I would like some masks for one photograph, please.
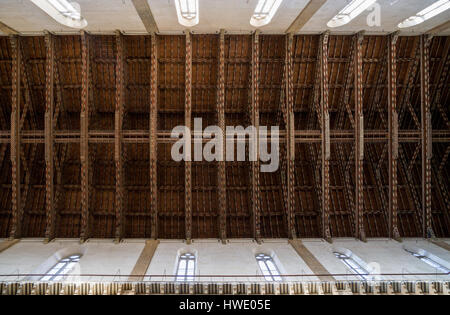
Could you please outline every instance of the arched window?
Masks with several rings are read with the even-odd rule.
[[[354,273],[362,280],[369,280],[369,272],[364,268],[354,259],[345,254],[338,252],[334,252],[335,256],[339,259]]]
[[[426,252],[422,250],[417,251],[410,249],[406,249],[405,247],[405,250],[422,261],[426,263],[440,272],[448,274],[450,274],[450,269],[444,266],[434,259],[433,259],[432,255],[430,255]]]
[[[79,255],[73,255],[68,257],[61,260],[48,271],[45,276],[44,276],[39,280],[44,281],[59,281],[63,279],[63,277],[71,272],[75,266],[79,261],[81,256]]]
[[[280,273],[274,262],[272,257],[268,255],[264,254],[258,254],[257,256],[256,254],[256,259],[263,275],[264,275],[266,281],[282,281],[282,279],[280,275]]]
[[[191,253],[185,253],[180,256],[178,262],[177,270],[176,275],[176,281],[186,282],[187,281],[192,281],[194,280],[195,270],[195,255]]]

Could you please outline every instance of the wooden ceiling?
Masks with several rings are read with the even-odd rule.
[[[400,237],[423,237],[430,228],[437,237],[450,237],[449,167],[450,139],[449,120],[449,37],[428,37],[304,35],[175,35],[123,36],[91,35],[69,36],[0,37],[0,237],[93,238],[158,238],[162,239],[245,238],[396,237],[396,226]],[[170,156],[172,128],[197,118],[203,118],[203,125],[242,125],[281,126],[281,168],[275,173],[257,173],[258,162],[174,162]],[[390,154],[397,137],[390,137],[390,106],[394,102],[398,114],[398,161]],[[364,141],[358,139],[358,102],[364,117]],[[432,139],[432,159],[422,155],[422,140]],[[429,123],[421,113],[428,103],[433,132],[421,132]],[[322,139],[330,142],[330,159],[323,158]],[[429,100],[421,99],[421,86],[429,82]],[[364,149],[363,160],[355,159],[360,143]],[[389,166],[395,162],[398,176],[390,175]],[[422,181],[422,165],[432,176]],[[362,87],[355,83],[355,70],[361,75]],[[329,114],[330,129],[323,124],[326,110]],[[421,53],[421,40],[430,47]],[[388,49],[395,37],[394,54]],[[396,84],[388,73],[393,68]],[[431,75],[420,77],[422,68]],[[359,57],[362,63],[361,70],[356,65]],[[354,94],[361,91],[361,102]]]

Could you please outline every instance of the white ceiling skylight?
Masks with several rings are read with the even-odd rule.
[[[277,11],[282,1],[283,0],[258,0],[258,2],[253,15],[250,21],[250,24],[255,27],[260,27],[266,25],[271,22],[273,17]]]
[[[377,0],[353,0],[345,7],[334,17],[326,25],[331,28],[339,27],[347,24],[362,13],[373,5]]]
[[[175,0],[176,9],[177,13],[178,21],[181,25],[188,27],[193,27],[199,23],[199,0]]]
[[[450,9],[450,0],[441,0],[434,3],[428,7],[421,11],[415,15],[410,17],[398,25],[399,28],[405,28],[415,26],[422,23],[447,10]]]
[[[31,1],[50,16],[59,23],[72,28],[83,28],[88,25],[87,21],[81,16],[80,9],[80,5],[75,2],[70,2],[66,0],[31,0]]]

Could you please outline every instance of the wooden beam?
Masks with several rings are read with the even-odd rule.
[[[226,213],[227,202],[226,187],[226,170],[225,157],[226,155],[225,150],[226,146],[225,123],[225,33],[222,29],[219,36],[219,61],[218,74],[217,107],[218,123],[223,136],[223,140],[222,142],[223,146],[222,159],[218,163],[218,171],[217,175],[219,211],[219,231],[222,242],[226,242],[226,226],[227,222]]]
[[[427,34],[434,35],[439,35],[439,33],[446,31],[450,29],[450,21],[448,21],[433,28],[426,32]]]
[[[19,34],[19,32],[0,21],[0,31],[6,34],[7,35],[15,35]]]
[[[450,251],[450,244],[446,243],[445,241],[441,240],[433,239],[435,240],[431,240],[431,244],[432,242],[433,244],[442,248],[448,251]],[[0,251],[1,253],[1,249]]]
[[[252,45],[251,86],[251,106],[250,110],[251,124],[256,130],[256,135],[257,143],[259,143],[258,132],[259,134],[259,82],[260,84],[259,76],[260,62],[259,56],[260,50],[259,35],[259,31],[256,31],[252,36]],[[259,145],[256,145],[254,161],[251,161],[251,192],[252,209],[251,216],[252,220],[253,236],[258,243],[260,242],[260,173],[259,150]]]
[[[397,69],[396,64],[397,60],[397,51],[396,46],[398,38],[398,32],[389,36],[388,43],[388,107],[388,124],[389,134],[388,138],[389,180],[389,237],[399,241],[401,240],[398,228],[398,180],[397,176],[398,166],[399,145],[398,136],[398,123],[397,100]]]
[[[328,56],[328,49],[329,33],[327,32],[321,36],[320,47],[320,101],[321,135],[322,142],[321,145],[321,164],[322,202],[322,237],[329,242],[331,242],[331,236],[329,224],[330,208],[330,160],[331,156],[330,139],[329,96]]]
[[[295,225],[295,217],[294,213],[295,207],[295,128],[293,104],[294,103],[293,70],[293,35],[289,33],[286,37],[286,58],[285,75],[286,115],[285,122],[287,133],[286,153],[287,169],[287,177],[286,181],[287,185],[287,196],[286,200],[288,237],[294,240],[297,236]]]
[[[422,35],[421,38],[421,121],[422,157],[422,210],[423,238],[434,238],[434,233],[432,227],[431,202],[431,171],[432,149],[432,141],[431,132],[432,128],[431,121],[431,111],[429,90],[430,86],[430,48],[432,37],[428,35]]]
[[[158,98],[157,94],[158,90],[158,37],[154,33],[151,38],[151,67],[150,108],[150,193],[152,217],[151,236],[154,240],[158,238],[158,197],[157,174],[157,145],[158,111],[158,103],[157,105]]]
[[[48,242],[55,237],[55,223],[56,219],[54,179],[54,120],[54,93],[55,71],[55,40],[52,34],[46,34],[45,38],[46,48],[46,85],[45,98],[46,102],[45,111],[45,167],[46,189],[46,224],[45,241]]]
[[[89,229],[90,225],[89,208],[90,204],[89,187],[90,172],[89,165],[89,136],[88,132],[89,126],[89,115],[90,74],[90,37],[86,32],[82,32],[81,40],[82,44],[82,79],[81,102],[80,124],[81,128],[80,143],[81,178],[81,229],[80,238],[82,242],[86,241],[89,237],[90,231]]]
[[[159,31],[157,25],[149,5],[147,0],[132,0],[132,2],[138,14],[148,33],[152,34],[160,32]]]
[[[116,73],[115,116],[115,158],[116,182],[115,205],[116,218],[115,219],[115,237],[117,243],[123,238],[124,228],[124,217],[123,213],[124,209],[124,181],[123,150],[123,134],[122,132],[123,126],[125,94],[124,85],[124,40],[123,35],[119,32],[116,33],[116,46],[117,50],[116,59],[116,65],[115,69]]]
[[[354,67],[355,79],[355,136],[354,140],[355,144],[355,210],[356,226],[355,237],[363,241],[366,241],[363,222],[363,213],[364,209],[363,204],[364,200],[363,191],[363,173],[364,151],[364,127],[363,104],[362,60],[362,47],[364,38],[363,33],[358,33],[355,37],[356,42],[355,47],[355,63]]]
[[[327,282],[335,282],[336,280],[324,266],[320,262],[304,245],[301,240],[289,240],[289,242],[294,249],[301,258],[307,265],[316,276],[318,277],[320,281]]]
[[[145,275],[153,257],[156,250],[159,244],[159,240],[147,240],[143,249],[128,279],[128,281],[134,282],[143,281]]]
[[[295,33],[300,31],[303,27],[316,13],[327,1],[328,0],[310,0],[305,7],[299,14],[293,22],[286,31],[286,33]]]
[[[189,31],[186,31],[186,55],[185,88],[185,125],[188,130],[191,130],[192,97],[192,48],[191,35]],[[190,159],[186,159],[185,164],[185,228],[186,238],[188,245],[191,241],[192,237],[192,180],[191,175],[192,167],[192,163]],[[193,141],[190,138],[189,141]]]
[[[14,245],[20,242],[20,240],[16,239],[12,239],[14,240],[6,240],[2,242],[0,242],[0,253],[1,253]]]
[[[20,177],[21,169],[21,129],[20,125],[21,111],[21,72],[20,68],[22,63],[21,58],[21,42],[19,36],[11,36],[10,40],[12,52],[12,93],[11,102],[12,106],[11,111],[11,154],[12,176],[12,219],[10,237],[13,238],[19,238],[21,234],[22,221],[21,204],[21,175]]]

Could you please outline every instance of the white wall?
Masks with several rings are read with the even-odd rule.
[[[286,240],[266,240],[260,245],[251,240],[231,240],[226,246],[216,240],[196,240],[190,245],[174,240],[161,240],[146,275],[166,275],[166,280],[173,280],[178,255],[187,252],[195,252],[197,259],[196,275],[245,275],[245,278],[220,278],[215,281],[256,281],[255,275],[260,273],[255,257],[256,253],[265,253],[273,256],[282,274],[289,275],[312,275],[311,271]],[[112,240],[91,240],[81,245],[78,240],[57,240],[45,245],[42,239],[24,239],[0,254],[0,275],[9,274],[45,273],[60,259],[73,254],[82,254],[79,267],[74,273],[94,274],[126,275],[130,274],[145,244],[145,240],[126,240],[119,244],[114,244]],[[402,246],[412,246],[420,248],[442,259],[450,264],[450,253],[443,249],[423,239],[407,239],[402,243],[381,239],[373,239],[365,243],[352,239],[337,239],[331,244],[319,239],[304,239],[303,243],[331,274],[351,274],[342,262],[334,256],[333,251],[342,249],[349,250],[368,264],[378,263],[381,273],[404,273],[404,276],[390,277],[384,280],[432,280],[437,279],[450,281],[450,276],[412,276],[411,273],[434,273],[436,270],[405,251]],[[126,280],[128,277],[90,277],[82,279],[88,281],[97,281]],[[303,278],[287,278],[287,280],[317,281],[317,277],[305,277]],[[164,280],[155,276],[146,280]],[[337,279],[354,279],[353,275]],[[211,281],[211,278],[200,278],[205,281]],[[17,278],[8,278],[8,280],[17,280]],[[0,281],[7,279],[0,276]]]

